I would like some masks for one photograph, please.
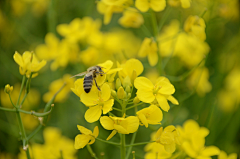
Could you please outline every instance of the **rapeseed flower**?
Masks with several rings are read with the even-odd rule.
[[[51,70],[55,71],[56,70],[60,67],[66,67],[69,62],[74,63],[78,61],[78,59],[79,47],[77,43],[69,42],[68,40],[64,39],[60,41],[53,33],[48,33],[45,37],[45,44],[38,45],[35,50],[36,52],[36,53],[40,59],[44,59],[49,60],[47,61],[53,60],[53,61],[50,66]]]
[[[102,114],[102,113],[105,114],[112,110],[112,107],[114,103],[114,99],[110,99],[111,95],[111,91],[110,86],[106,83],[104,83],[101,87],[101,92],[98,93],[98,91],[90,91],[88,94],[84,93],[81,97],[81,102],[90,108],[86,111],[85,116],[86,121],[90,123],[94,122],[98,120]]]
[[[140,126],[141,124],[145,126],[147,129],[148,125],[148,124],[152,124],[156,125],[157,124],[161,124],[160,122],[162,121],[163,115],[161,109],[155,105],[150,105],[150,106],[141,110],[136,113],[141,123],[140,122]]]
[[[169,112],[167,111],[171,108],[170,107],[167,101],[171,101],[173,104],[178,105],[178,101],[171,95],[175,92],[175,88],[174,87],[167,78],[162,76],[163,77],[159,77],[155,85],[148,79],[145,77],[137,77],[134,82],[134,85],[137,89],[137,96],[139,99],[140,100],[146,103],[151,103],[155,101],[156,100],[159,105],[163,110]]]
[[[89,145],[94,143],[95,141],[95,137],[96,139],[99,133],[99,131],[98,126],[95,127],[93,131],[93,132],[90,130],[82,126],[78,125],[77,124],[78,130],[83,134],[80,134],[75,137],[75,141],[74,148],[76,149],[80,149],[84,147],[88,144],[89,144]]]
[[[12,92],[13,88],[13,86],[10,86],[8,83],[6,86],[5,84],[4,92],[8,94],[10,94]]]
[[[192,158],[208,158],[211,156],[217,155],[221,152],[220,151],[216,146],[205,146],[205,137],[209,134],[209,130],[207,128],[203,127],[199,127],[198,123],[196,121],[192,120],[187,120],[183,125],[183,127],[178,126],[177,129],[179,132],[180,136],[180,140],[181,146],[188,156]]]
[[[177,7],[181,5],[182,8],[189,8],[191,5],[191,1],[193,0],[168,0],[168,3],[170,6]]]
[[[156,132],[155,136],[155,140],[156,142],[161,144],[163,145],[165,150],[169,153],[173,153],[176,149],[176,144],[180,144],[179,139],[179,134],[176,128],[172,125],[170,125],[163,129],[163,127],[162,127]]]
[[[134,8],[128,7],[130,8],[128,8],[123,12],[123,16],[120,18],[118,22],[124,27],[128,28],[130,27],[135,28],[139,28],[144,22],[143,16]]]
[[[211,83],[209,81],[209,72],[207,68],[205,67],[203,68],[197,68],[191,75],[188,79],[187,81],[187,85],[191,88],[196,89],[196,91],[199,96],[203,96],[207,93],[211,91],[212,87]]]
[[[16,51],[13,57],[15,62],[19,65],[19,71],[21,75],[26,75],[29,79],[31,72],[32,74],[33,72],[32,77],[35,77],[39,74],[37,73],[44,65],[45,67],[46,61],[44,60],[43,59],[40,63],[39,61],[35,54],[28,51],[25,51],[22,56]]]
[[[188,33],[194,36],[195,36],[201,40],[204,41],[206,40],[206,35],[205,30],[206,26],[204,20],[201,18],[197,16],[194,16],[190,15],[187,19],[184,24],[184,30]]]
[[[45,93],[43,97],[43,100],[46,102],[48,102],[61,87],[65,84],[66,84],[62,90],[58,93],[54,101],[57,102],[62,102],[67,98],[70,91],[70,89],[74,84],[74,79],[69,77],[71,77],[71,75],[67,74],[66,74],[62,77],[64,78],[58,79],[56,80],[51,83],[49,87],[49,92]]]
[[[150,8],[156,12],[158,12],[164,10],[166,6],[166,0],[149,0],[151,1],[147,0],[136,0],[135,3],[136,8],[140,10],[142,12],[147,12],[149,9]]]
[[[134,81],[136,77],[140,75],[143,71],[144,68],[142,62],[137,59],[130,59],[125,62],[125,63],[120,65],[119,63],[118,66],[120,68],[121,68],[123,69],[119,71],[119,77],[121,80],[123,84],[124,77],[125,79],[127,76],[130,77],[132,83]]]
[[[100,122],[103,127],[108,130],[113,130],[111,134],[108,136],[107,140],[110,140],[117,132],[123,134],[127,134],[136,132],[139,126],[139,120],[138,118],[134,116],[130,116],[126,118],[124,117],[115,117],[109,116],[111,117],[105,116],[104,116],[100,118]]]
[[[138,54],[139,57],[146,57],[146,56],[148,57],[148,61],[151,66],[155,66],[157,64],[158,60],[157,49],[158,51],[157,44],[152,38],[145,38],[143,41]]]

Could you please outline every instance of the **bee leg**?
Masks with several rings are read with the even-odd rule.
[[[99,91],[101,91],[98,85],[97,84],[95,77],[94,79],[95,83],[97,88],[98,88]]]

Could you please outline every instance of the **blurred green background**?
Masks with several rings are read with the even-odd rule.
[[[214,145],[229,153],[236,153],[240,154],[240,94],[240,44],[239,1],[235,0],[228,1],[220,0],[213,1],[201,0],[193,0],[190,8],[184,9],[180,7],[172,7],[168,2],[165,10],[156,13],[157,21],[165,27],[168,26],[173,19],[178,19],[180,26],[180,31],[184,31],[184,23],[189,15],[196,15],[200,16],[205,12],[202,18],[206,21],[206,42],[210,49],[203,63],[208,70],[210,76],[204,78],[211,83],[211,90],[201,94],[197,93],[197,87],[189,84],[190,77],[198,65],[189,67],[177,56],[169,57],[162,56],[162,64],[167,64],[163,71],[161,71],[161,75],[167,76],[175,87],[176,91],[174,97],[179,100],[180,105],[176,106],[172,105],[168,113],[164,112],[164,117],[162,122],[162,126],[173,125],[181,125],[188,119],[193,119],[197,121],[199,125],[208,128],[210,132],[206,139],[206,145]],[[1,106],[8,107],[7,97],[3,91],[5,84],[13,85],[15,89],[19,89],[22,77],[19,72],[18,65],[14,62],[13,57],[14,52],[17,51],[21,54],[25,51],[35,51],[38,46],[45,43],[45,36],[50,32],[55,34],[57,38],[64,39],[57,31],[57,26],[64,23],[69,24],[73,19],[78,18],[90,17],[94,20],[99,19],[103,22],[103,15],[97,11],[97,5],[98,1],[90,0],[69,1],[51,0],[2,0],[0,3],[0,64],[1,76],[0,80],[1,92]],[[40,71],[38,76],[32,79],[30,95],[27,100],[28,110],[40,110],[44,108],[45,103],[43,99],[44,94],[49,91],[49,85],[55,80],[62,78],[65,74],[69,74],[73,75],[85,71],[89,66],[104,62],[107,58],[112,59],[116,68],[116,61],[122,62],[128,60],[117,53],[104,52],[104,49],[98,53],[98,58],[88,65],[81,58],[89,57],[87,52],[84,56],[82,52],[92,45],[81,41],[78,45],[80,51],[77,52],[77,60],[69,61],[64,67],[60,67],[55,70],[50,69],[53,60],[48,60],[47,65]],[[65,92],[65,98],[55,103],[55,107],[50,117],[46,127],[57,127],[61,130],[62,134],[73,140],[78,133],[77,124],[82,125],[92,130],[96,124],[100,129],[100,138],[106,139],[110,132],[103,129],[99,122],[91,124],[87,123],[84,118],[84,114],[87,109],[83,104],[79,102],[79,98],[69,90]],[[106,25],[102,24],[99,31],[107,35],[116,32],[120,30],[127,34],[120,38],[120,33],[116,33],[116,39],[121,38],[125,39],[134,51],[131,55],[127,53],[128,58],[134,57],[140,59],[144,66],[144,71],[142,75],[147,76],[153,71],[158,72],[159,65],[153,67],[149,65],[147,58],[139,58],[137,55],[142,40],[147,36],[151,36],[148,32],[144,32],[143,27],[137,28],[125,28],[118,23],[118,19],[122,16],[122,13],[114,13],[110,23]],[[0,153],[11,154],[15,157],[20,152],[21,141],[19,141],[18,128],[15,114],[13,113],[0,110]],[[92,146],[95,153],[99,155],[103,151],[105,154],[105,158],[114,158],[121,154],[118,149],[110,145],[96,141]],[[135,142],[142,142],[150,140],[150,134],[153,130],[157,130],[158,126],[150,126],[150,130],[140,126]],[[144,20],[144,24],[148,31],[153,35],[153,30],[151,21],[150,12],[142,13]],[[27,133],[31,132],[38,123],[37,119],[26,118],[24,124],[26,124]],[[30,140],[30,143],[44,143],[42,129],[34,138]],[[77,154],[78,158],[91,158],[86,148],[78,150]],[[144,156],[143,146],[138,146],[133,148],[140,159]],[[111,141],[119,141],[118,136]],[[128,136],[126,140],[130,140],[131,135]],[[117,45],[125,45],[123,42]],[[203,91],[206,86],[203,83]]]

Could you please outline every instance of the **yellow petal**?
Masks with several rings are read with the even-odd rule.
[[[150,116],[148,116],[148,123],[151,124],[160,124],[161,120],[162,122],[163,116],[161,109],[155,105],[150,105],[149,108],[149,112]]]
[[[117,130],[113,130],[106,140],[110,140],[117,132]]]
[[[138,77],[134,80],[134,84],[135,88],[140,89],[148,90],[151,91],[154,87],[154,86],[150,80],[148,78],[144,77]]]
[[[105,114],[112,110],[112,107],[114,103],[114,99],[111,99],[105,102],[104,103],[102,110],[103,110],[103,114]]]
[[[146,57],[149,52],[150,44],[152,41],[152,39],[150,38],[144,38],[144,39],[139,50],[138,55],[140,57]]]
[[[15,52],[15,53],[13,57],[15,62],[20,66],[23,67],[24,66],[24,62],[21,55],[16,51]]]
[[[113,130],[114,128],[113,124],[114,126],[114,122],[110,117],[104,116],[100,118],[100,122],[103,127],[108,130]]]
[[[178,101],[176,100],[178,99],[176,99],[172,96],[171,95],[166,98],[170,101],[171,101],[171,103],[175,105],[179,105]]]
[[[189,157],[196,158],[198,156],[197,152],[193,149],[192,145],[188,142],[184,142],[182,145],[183,148],[186,153]]]
[[[101,107],[97,105],[97,106],[90,107],[85,113],[85,116],[84,116],[87,122],[92,123],[98,120],[100,117],[102,113],[102,111]]]
[[[168,153],[172,153],[176,150],[176,146],[175,143],[171,143],[173,144],[167,144],[165,145],[164,143],[164,147],[165,149]]]
[[[191,0],[180,0],[181,2],[181,6],[184,8],[189,8],[191,4]]]
[[[106,83],[104,83],[101,88],[101,99],[104,101],[110,100],[109,99],[111,95],[111,91],[110,86]]]
[[[79,131],[83,134],[88,135],[92,134],[92,131],[82,126],[78,125],[77,126]]]
[[[95,138],[98,137],[99,133],[99,129],[98,126],[95,126],[94,130],[93,131],[93,135]]]
[[[106,73],[110,70],[113,65],[113,62],[110,60],[108,60],[105,62],[97,65],[102,67],[104,68],[102,68],[105,73]]]
[[[166,6],[166,0],[150,0],[150,6],[154,11],[158,12],[164,10]]]
[[[169,112],[167,111],[171,108],[170,107],[165,96],[158,94],[157,93],[156,98],[158,102],[158,103],[163,110],[167,112]]]
[[[123,69],[124,69],[129,77],[131,77],[134,70],[136,71],[137,75],[137,76],[141,74],[142,73],[144,68],[141,62],[142,61],[140,61],[137,59],[133,59],[135,58],[131,59],[130,59],[127,61],[126,62]]]
[[[127,120],[122,123],[127,122],[126,128],[129,133],[133,133],[136,132],[139,126],[139,119],[135,116],[130,116],[125,119]]]
[[[154,96],[152,91],[148,91],[143,89],[139,89],[137,92],[137,97],[138,97],[140,101],[142,101],[146,103],[150,103],[154,101],[155,97],[156,96]]]
[[[163,131],[163,127],[160,127],[157,132],[156,131],[155,138],[156,142],[160,142],[160,137]]]
[[[161,87],[159,91],[157,92],[165,95],[170,95],[174,93],[175,91],[175,90],[174,86],[170,83],[169,82],[161,81],[162,82],[158,82],[158,86],[160,86]]]
[[[203,150],[201,154],[204,156],[211,156],[218,155],[220,152],[219,148],[215,146],[209,146],[207,147]]]
[[[95,90],[93,86],[91,90],[89,93],[83,92],[80,97],[83,104],[85,104],[87,106],[92,106],[97,104],[97,100],[99,99],[98,95],[98,91],[95,87]]]
[[[140,120],[142,123],[142,125],[143,123],[145,127],[148,128],[148,123],[146,118],[144,114],[140,113],[139,115],[138,113],[138,116]]]
[[[114,129],[118,131],[119,133],[124,134],[129,134],[129,132],[126,128],[121,125],[114,124]]]
[[[135,4],[136,8],[140,10],[141,12],[145,12],[148,11],[149,7],[149,3],[148,0],[136,0]]]
[[[74,145],[75,149],[79,149],[85,147],[88,143],[91,138],[91,136],[87,135],[80,134],[76,136],[75,139],[75,144]]]
[[[158,57],[157,52],[149,52],[148,57],[148,59],[150,66],[155,66],[156,65],[158,61]]]
[[[93,137],[91,137],[89,143],[88,144],[90,145],[94,143],[95,142],[95,138]]]

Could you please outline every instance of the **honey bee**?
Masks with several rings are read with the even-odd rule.
[[[97,75],[104,76],[102,75],[106,73],[101,69],[104,67],[98,66],[93,66],[89,68],[88,67],[87,71],[77,74],[71,77],[81,76],[86,75],[84,76],[83,85],[84,91],[87,93],[89,93],[91,89],[93,84],[93,79],[95,83],[95,84],[99,91],[100,91],[100,89],[96,81],[96,77],[99,76]]]

